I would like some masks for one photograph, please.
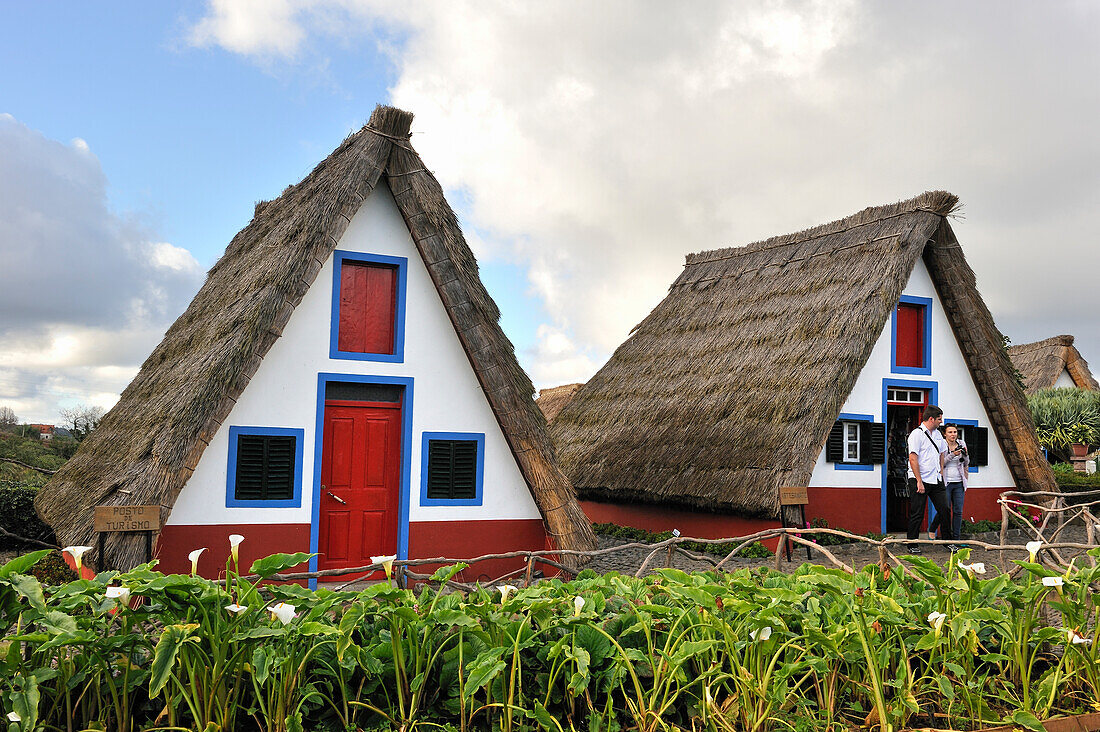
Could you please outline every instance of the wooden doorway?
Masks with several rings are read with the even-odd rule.
[[[907,531],[909,498],[906,494],[908,459],[908,449],[907,442],[909,433],[919,425],[921,412],[928,403],[928,390],[900,387],[890,387],[887,392],[886,423],[887,427],[886,498],[886,533]]]
[[[400,402],[371,402],[325,399],[318,532],[318,568],[322,570],[367,565],[371,556],[397,554],[400,513],[401,435],[402,407]],[[350,576],[337,578],[347,581]]]

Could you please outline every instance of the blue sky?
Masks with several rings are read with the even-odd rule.
[[[997,325],[1017,343],[1073,332],[1085,356],[1100,362],[1100,295],[1093,285],[1100,258],[1090,241],[1100,224],[1100,137],[1094,133],[1100,112],[1100,7],[1080,2],[930,2],[916,6],[845,0],[704,1],[681,7],[654,0],[544,3],[345,0],[210,0],[204,3],[9,3],[0,5],[0,218],[0,400],[26,419],[54,421],[58,409],[80,401],[109,407],[235,233],[251,218],[253,206],[300,179],[383,101],[414,111],[414,144],[449,192],[522,363],[538,387],[587,379],[665,293],[689,252],[738,244],[803,228],[933,188],[959,194],[967,216],[954,224]]]

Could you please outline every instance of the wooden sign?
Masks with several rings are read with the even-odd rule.
[[[124,532],[155,531],[160,529],[160,507],[155,505],[137,505],[133,506],[96,506],[94,510],[94,532]]]
[[[808,505],[808,491],[807,487],[780,487],[780,505],[784,506],[791,505]]]

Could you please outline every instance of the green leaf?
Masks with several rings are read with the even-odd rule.
[[[192,632],[198,628],[198,624],[178,624],[166,626],[155,648],[153,662],[151,667],[149,685],[149,695],[152,699],[164,688],[171,676],[180,648],[188,641]]]
[[[278,553],[256,560],[250,568],[250,573],[266,578],[302,563],[317,555],[300,552],[291,554]]]
[[[265,646],[259,646],[254,650],[252,661],[253,675],[258,684],[264,684],[268,678],[270,674],[272,662],[272,655],[270,650]]]
[[[32,676],[24,678],[21,689],[14,691],[10,694],[13,709],[20,717],[23,730],[34,730],[37,726],[40,697],[37,680]]]
[[[257,627],[233,635],[231,641],[236,642],[244,640],[274,637],[285,635],[286,631],[285,627]]]
[[[292,714],[287,716],[285,720],[285,729],[289,732],[304,732],[302,721],[302,715],[300,711],[297,711]]]
[[[430,580],[441,584],[448,582],[457,574],[469,566],[467,563],[460,562],[454,565],[444,566],[439,568],[431,575]]]
[[[27,554],[13,559],[0,567],[0,579],[5,579],[15,574],[23,574],[46,556],[52,552],[48,549],[44,549]]]
[[[583,647],[589,653],[593,663],[598,665],[601,661],[611,655],[612,647],[611,641],[594,627],[588,625],[577,627],[575,635],[577,644]]]
[[[1012,722],[1035,732],[1045,732],[1045,728],[1035,715],[1025,710],[1015,710],[1008,719]]]
[[[525,714],[527,718],[535,720],[539,724],[542,729],[554,732],[563,732],[563,728],[553,715],[545,708],[541,702],[536,701],[535,706],[533,710],[525,710]]]
[[[44,594],[40,583],[37,578],[28,575],[14,574],[9,577],[9,581],[14,589],[21,595],[26,598],[31,606],[43,614],[46,610]]]
[[[426,619],[430,622],[435,622],[442,626],[456,626],[468,628],[479,627],[477,620],[462,612],[449,609],[437,609]]]
[[[487,685],[499,674],[505,669],[506,663],[499,658],[505,652],[506,648],[495,648],[479,654],[467,669],[467,678],[464,688],[464,694],[469,697],[479,689]]]
[[[65,613],[54,610],[48,610],[44,613],[42,622],[45,627],[50,630],[58,633],[63,632],[76,633],[78,629],[75,618]]]

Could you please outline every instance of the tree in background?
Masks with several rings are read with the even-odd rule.
[[[0,431],[12,431],[19,423],[18,418],[12,408],[7,406],[0,406]]]
[[[69,409],[62,409],[60,413],[67,428],[75,440],[81,441],[93,430],[97,427],[105,414],[103,407],[79,404]]]

